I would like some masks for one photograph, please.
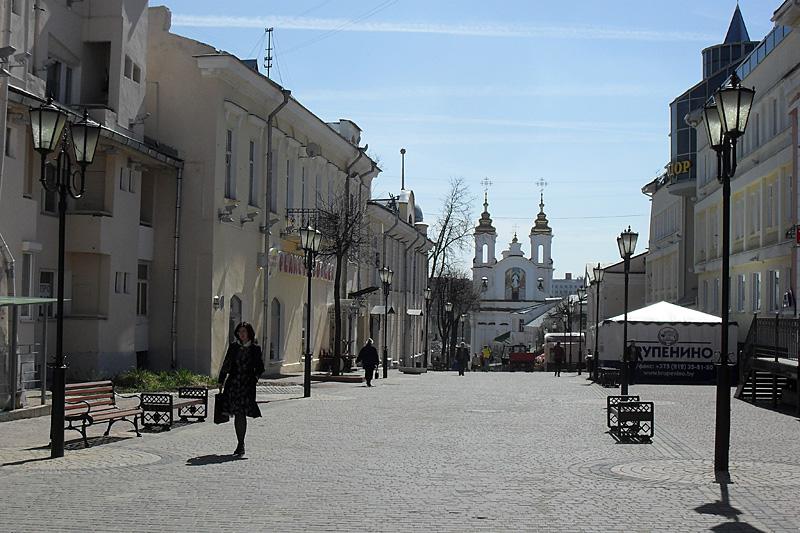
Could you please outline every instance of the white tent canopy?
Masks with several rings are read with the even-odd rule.
[[[675,323],[721,323],[721,318],[717,316],[690,309],[663,301],[661,301],[646,307],[629,312],[627,319],[629,323],[634,322],[652,322]],[[624,315],[620,315],[604,320],[603,322],[624,322]]]

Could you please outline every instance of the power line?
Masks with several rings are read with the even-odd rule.
[[[332,0],[325,0],[305,10],[297,15],[296,16],[296,17],[300,17],[306,15],[311,12],[322,7],[330,2]]]
[[[316,43],[326,38],[342,31],[346,28],[352,25],[362,21],[372,16],[398,2],[400,0],[386,0],[364,14],[347,21],[334,29],[328,30],[317,36],[292,47],[284,51],[284,54],[288,54]]]

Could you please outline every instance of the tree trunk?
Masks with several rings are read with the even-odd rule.
[[[341,342],[342,337],[341,324],[341,309],[340,298],[341,270],[342,256],[336,255],[336,268],[334,282],[334,316],[335,320],[334,331],[334,349],[332,365],[332,375],[339,375],[339,367],[341,355]]]

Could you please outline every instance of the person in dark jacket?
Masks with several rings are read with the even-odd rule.
[[[565,350],[558,341],[552,351],[553,355],[553,360],[555,367],[554,376],[560,377],[562,365],[565,357]]]
[[[246,417],[258,418],[262,416],[256,401],[256,386],[259,376],[265,371],[261,348],[257,343],[253,327],[248,322],[242,322],[235,327],[236,341],[230,344],[225,356],[218,379],[219,390],[226,404],[225,411],[234,418],[234,425],[238,443],[233,455],[242,456],[245,452],[245,437],[247,425]]]
[[[459,346],[456,351],[456,363],[460,377],[465,375],[465,370],[469,362],[469,350],[467,347],[465,342],[461,342]]]
[[[628,385],[634,385],[638,363],[643,359],[642,353],[642,349],[636,345],[635,340],[630,340],[627,352],[627,357],[629,374]]]
[[[360,350],[355,363],[361,363],[365,371],[365,380],[368,387],[372,387],[371,382],[373,378],[375,369],[378,365],[379,361],[379,356],[377,351],[373,344],[373,339],[368,338],[364,347]]]

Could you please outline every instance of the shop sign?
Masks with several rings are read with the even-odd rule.
[[[671,177],[689,172],[692,166],[691,160],[685,160],[681,161],[670,163],[665,167],[667,171],[667,176]]]
[[[278,268],[279,272],[293,275],[306,276],[306,266],[305,257],[284,252],[278,252]],[[312,277],[329,281],[333,281],[334,275],[334,266],[316,259],[312,273]]]

